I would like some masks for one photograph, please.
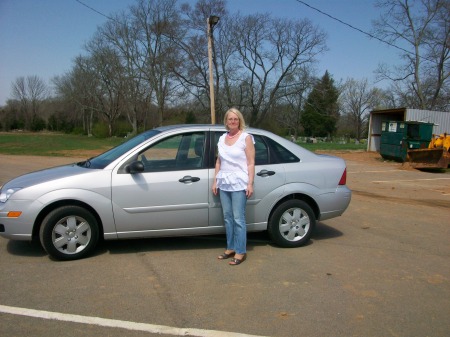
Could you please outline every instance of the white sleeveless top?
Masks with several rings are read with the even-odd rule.
[[[225,139],[227,133],[223,134],[219,139],[218,144],[218,152],[220,160],[220,169],[216,177],[217,187],[224,191],[239,191],[246,190],[249,181],[248,174],[248,165],[245,152],[246,146],[246,136],[251,136],[254,143],[253,137],[249,134],[243,131],[239,136],[239,137],[232,146],[225,144]]]

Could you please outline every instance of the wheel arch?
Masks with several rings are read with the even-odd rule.
[[[269,215],[268,222],[269,223],[271,218],[273,214],[279,205],[286,201],[291,200],[301,200],[305,202],[310,206],[314,213],[315,219],[319,221],[320,214],[320,210],[318,205],[315,200],[311,197],[305,194],[299,193],[294,193],[287,195],[282,198],[275,204],[272,207]]]
[[[94,208],[93,208],[88,204],[78,200],[70,199],[63,200],[59,200],[52,203],[43,208],[39,213],[34,222],[33,226],[32,239],[39,239],[39,234],[40,228],[45,217],[52,211],[60,207],[65,206],[78,206],[84,208],[90,212],[96,219],[98,225],[99,235],[99,240],[103,239],[104,230],[103,229],[103,225],[101,219],[99,215]]]

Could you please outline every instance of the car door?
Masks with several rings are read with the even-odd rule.
[[[269,141],[261,135],[252,134],[255,142],[255,167],[254,194],[247,200],[246,213],[247,226],[260,225],[267,221],[270,210],[283,191],[283,187],[285,182],[285,172],[284,165],[274,158],[273,150]],[[223,226],[223,219],[219,196],[213,196],[213,201],[211,204],[216,207],[211,207],[210,212],[210,224],[219,223]],[[223,132],[215,132],[214,143],[215,145]],[[217,147],[215,147],[215,154],[217,157]],[[211,175],[214,176],[214,170]]]
[[[119,170],[112,176],[112,204],[118,237],[153,236],[164,230],[187,230],[197,227],[203,227],[208,225],[208,196],[209,192],[208,173],[204,162],[206,133],[202,132],[191,132],[171,136],[164,139],[139,152],[136,159],[144,165],[144,172],[138,173],[127,173],[123,170]]]

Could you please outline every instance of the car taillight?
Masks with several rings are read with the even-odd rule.
[[[339,182],[339,185],[346,185],[346,181],[347,173],[346,168],[345,168],[343,173]]]

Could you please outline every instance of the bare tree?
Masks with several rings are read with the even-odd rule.
[[[366,125],[367,120],[370,110],[376,106],[378,101],[378,93],[376,89],[370,87],[367,79],[363,79],[359,81],[352,79],[348,79],[341,89],[341,94],[339,98],[340,106],[344,116],[350,124],[356,139],[360,140],[361,138],[365,138],[365,135],[363,135],[364,125]]]
[[[178,52],[174,41],[179,39],[181,22],[176,0],[137,0],[135,5],[129,7],[129,11],[114,15],[105,25],[99,28],[94,38],[89,45],[88,51],[92,54],[101,44],[103,51],[93,58],[98,61],[102,59],[97,57],[107,50],[110,56],[114,55],[114,64],[109,65],[110,71],[114,65],[115,73],[109,72],[110,78],[108,85],[113,84],[112,79],[114,78],[114,87],[116,91],[120,89],[120,99],[116,103],[117,112],[112,115],[119,115],[121,111],[125,112],[134,132],[137,132],[138,114],[140,109],[144,110],[145,115],[150,109],[150,104],[153,103],[157,106],[158,114],[156,125],[162,125],[166,108],[176,92],[175,76],[172,70],[179,59]],[[105,62],[102,67],[106,71],[108,66]],[[147,107],[142,109],[143,102],[147,102]],[[112,91],[104,92],[111,97]],[[107,84],[103,80],[103,87]]]
[[[108,122],[109,136],[113,136],[113,130],[114,124],[121,114],[123,101],[125,94],[125,84],[123,80],[123,69],[119,57],[116,52],[108,47],[102,46],[100,41],[93,40],[90,47],[92,52],[90,63],[92,67],[90,70],[94,72],[97,79],[97,87],[94,92],[95,98],[95,106],[97,111],[101,113]]]
[[[301,115],[305,105],[308,96],[315,82],[315,78],[312,73],[312,69],[308,67],[305,67],[292,76],[287,78],[280,90],[284,98],[279,99],[276,107],[274,107],[274,113],[276,121],[281,125],[286,128],[293,137],[297,139],[299,131],[301,127]]]
[[[92,135],[93,125],[96,108],[96,92],[98,89],[98,79],[92,64],[92,60],[88,57],[79,56],[74,59],[74,66],[71,71],[61,76],[55,77],[53,80],[56,90],[57,95],[65,101],[75,105],[75,109],[69,109],[71,115],[66,117],[70,120],[76,121],[81,120],[85,132],[90,136]]]
[[[207,48],[207,19],[212,15],[219,16],[220,20],[218,25],[214,27],[214,31],[221,32],[221,34],[213,33],[212,45],[213,55],[214,86],[216,92],[220,92],[222,79],[227,75],[220,66],[218,61],[221,57],[221,53],[216,51],[225,48],[225,41],[219,40],[222,33],[226,30],[227,14],[224,0],[199,0],[192,8],[190,4],[186,3],[181,6],[181,10],[185,21],[184,33],[178,36],[182,38],[175,41],[178,47],[180,59],[173,69],[185,92],[196,100],[204,112],[210,111],[210,99],[209,70]],[[216,95],[216,111],[222,111],[223,107],[220,99],[220,95]]]
[[[44,100],[48,97],[48,87],[42,79],[35,75],[34,76],[22,77],[17,78],[12,84],[12,96],[20,102],[20,108],[25,120],[25,128],[30,129],[33,123],[39,115],[39,109],[42,102]]]
[[[234,16],[234,26],[235,30],[234,39],[239,59],[242,65],[242,69],[239,87],[243,90],[242,101],[235,103],[250,112],[250,124],[256,126],[261,123],[270,109],[283,94],[282,86],[287,78],[303,67],[314,64],[316,56],[325,50],[325,34],[316,27],[308,19],[300,20],[273,19],[267,14],[258,14],[244,17]]]
[[[269,114],[280,112],[278,106],[289,106],[282,111],[296,115],[298,120],[299,110],[293,110],[294,101],[301,98],[307,88],[301,82],[301,73],[306,69],[312,69],[318,55],[325,50],[325,34],[308,20],[273,19],[267,14],[228,17],[224,0],[198,0],[194,7],[185,4],[178,8],[176,0],[138,0],[128,11],[112,15],[105,25],[100,27],[86,48],[88,55],[77,60],[74,70],[65,86],[67,90],[83,111],[97,112],[107,119],[111,130],[115,119],[125,114],[135,133],[140,119],[138,114],[151,110],[151,105],[156,106],[158,116],[154,125],[162,125],[166,108],[183,97],[183,107],[190,106],[192,110],[208,111],[210,100],[207,51],[206,20],[210,15],[217,15],[221,18],[219,24],[215,27],[213,61],[217,108],[223,113],[229,106],[239,106],[246,115],[251,125],[259,126]]]
[[[154,101],[158,109],[158,125],[162,125],[165,111],[168,100],[175,90],[174,74],[172,70],[178,61],[178,51],[174,40],[179,40],[180,26],[181,22],[176,0],[156,0],[152,1],[138,0],[137,5],[131,7],[132,23],[136,30],[136,48],[135,63],[141,75],[151,85],[151,91],[154,95]]]
[[[216,53],[218,62],[213,63],[217,66],[218,64],[216,78],[222,80],[217,84],[219,94],[222,93],[219,97],[218,104],[222,111],[222,117],[227,109],[225,109],[234,105],[239,105],[239,102],[242,102],[242,92],[237,84],[239,83],[241,65],[237,57],[237,45],[233,38],[234,30],[233,28],[234,24],[233,16],[229,17],[227,16],[222,20],[219,35],[218,33]],[[220,82],[223,83],[220,87]]]
[[[209,88],[205,30],[207,17],[212,14],[220,16],[220,21],[215,30],[213,60],[215,76],[216,106],[219,112],[231,106],[238,106],[248,117],[251,125],[258,125],[277,104],[278,100],[293,92],[285,89],[296,73],[308,65],[312,67],[316,55],[325,49],[325,35],[307,20],[276,20],[271,18],[269,14],[260,14],[249,16],[234,15],[229,17],[222,3],[202,0],[193,9],[187,5],[182,7],[190,25],[189,28],[203,30],[200,34],[190,34],[187,40],[181,44],[185,62],[176,71],[188,91],[197,98],[204,108],[209,107]],[[218,120],[222,119],[220,114]]]
[[[379,0],[376,5],[386,11],[374,22],[375,34],[378,37],[396,45],[405,46],[401,53],[404,61],[403,65],[392,68],[382,64],[377,71],[379,79],[387,79],[399,84],[395,87],[400,88],[399,94],[403,94],[408,106],[423,109],[441,109],[448,106],[449,97],[450,55],[450,47],[449,43],[450,35],[450,0]]]
[[[136,134],[138,130],[138,121],[143,122],[145,128],[146,126],[147,115],[153,92],[153,88],[149,83],[148,79],[144,78],[142,70],[146,66],[145,57],[141,57],[142,48],[138,43],[140,27],[135,19],[127,13],[124,12],[116,15],[97,31],[97,38],[103,40],[103,42],[116,51],[120,57],[123,68],[123,78],[125,93],[123,108],[129,122],[132,128],[132,133]],[[141,110],[142,102],[146,102],[147,107]]]

